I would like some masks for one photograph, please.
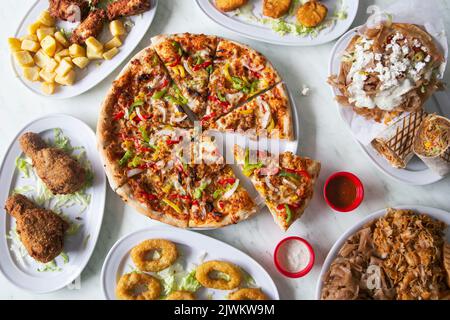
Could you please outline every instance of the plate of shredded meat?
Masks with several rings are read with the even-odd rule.
[[[442,210],[432,208],[416,206],[401,206],[394,208],[380,210],[370,215],[345,233],[335,244],[328,255],[322,269],[316,291],[316,299],[331,300],[438,300],[450,298],[450,289],[448,261],[450,252],[447,248],[450,238],[447,227],[450,222],[450,214]]]

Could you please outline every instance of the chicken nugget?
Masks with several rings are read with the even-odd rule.
[[[110,21],[123,17],[131,16],[140,14],[150,10],[151,6],[151,0],[117,0],[119,1],[110,2],[107,7],[107,16]]]
[[[73,32],[70,41],[73,43],[82,44],[90,37],[97,37],[103,29],[103,25],[106,19],[106,11],[102,9],[95,9],[89,13],[85,20],[83,20]]]
[[[263,15],[273,18],[279,18],[285,15],[289,10],[292,3],[292,0],[264,0],[263,5]]]
[[[90,5],[96,4],[97,0],[91,2],[91,3],[87,0],[49,0],[49,11],[51,16],[58,19],[66,21],[75,22],[79,18],[81,22],[88,14],[90,9]]]
[[[247,3],[249,1],[247,0],[215,0],[215,4],[216,6],[220,11],[227,12],[235,10],[241,7]]]
[[[325,5],[318,1],[312,1],[307,2],[301,6],[298,10],[297,15],[297,19],[299,23],[306,27],[315,27],[322,23],[326,17],[328,13],[328,9]]]

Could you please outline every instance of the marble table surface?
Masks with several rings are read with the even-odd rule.
[[[426,187],[415,187],[401,184],[382,174],[373,166],[352,139],[349,131],[340,120],[329,88],[326,84],[328,59],[333,43],[309,48],[281,47],[249,40],[241,37],[217,25],[204,15],[192,0],[160,0],[160,5],[155,19],[136,52],[149,44],[151,36],[163,33],[189,32],[198,33],[204,32],[220,35],[246,43],[265,54],[274,64],[290,87],[299,108],[301,128],[301,154],[321,160],[323,167],[314,199],[303,217],[286,234],[277,228],[266,209],[253,218],[237,225],[203,233],[232,245],[250,255],[265,267],[277,284],[282,299],[313,299],[320,269],[329,249],[344,231],[372,212],[385,207],[406,204],[432,206],[450,211],[450,178]],[[100,104],[113,79],[117,76],[119,69],[94,88],[82,95],[68,100],[48,100],[29,91],[14,77],[9,64],[9,54],[6,41],[7,37],[13,34],[19,22],[34,0],[4,1],[0,15],[1,24],[0,33],[0,151],[1,158],[18,130],[33,119],[50,113],[66,113],[79,118],[95,129]],[[67,288],[51,294],[33,295],[15,288],[0,275],[0,299],[102,299],[100,280],[101,267],[110,248],[120,237],[144,227],[150,227],[156,223],[138,214],[124,204],[112,191],[108,190],[103,226],[96,248],[88,265],[81,275],[81,286],[71,289]],[[321,192],[325,180],[332,172],[348,170],[360,175],[366,188],[366,197],[360,209],[348,214],[336,214],[325,205]],[[272,256],[275,245],[287,235],[296,235],[306,238],[314,247],[317,257],[316,263],[311,273],[305,278],[294,280],[283,277],[275,269]],[[353,26],[361,25],[367,19],[366,8],[372,4],[384,5],[393,1],[361,0],[359,12]],[[443,10],[442,15],[446,21],[447,34],[450,24],[450,7],[447,1],[440,0]],[[306,97],[301,95],[302,84],[311,87],[311,94]],[[0,251],[0,259],[7,253]],[[450,81],[448,72],[445,79]]]

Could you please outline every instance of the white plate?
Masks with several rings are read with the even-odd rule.
[[[99,64],[94,60],[83,70],[77,69],[77,80],[73,86],[60,86],[53,95],[45,95],[41,90],[41,82],[31,82],[23,78],[21,68],[15,61],[11,55],[11,63],[14,72],[23,84],[29,89],[35,93],[51,98],[58,99],[70,98],[81,94],[89,90],[98,84],[117,68],[129,55],[136,47],[142,39],[150,26],[155,16],[158,4],[158,0],[152,0],[152,6],[150,10],[140,15],[129,17],[129,19],[135,24],[127,35],[122,46],[120,47],[119,52],[112,60],[98,60],[102,62]],[[27,26],[37,20],[38,17],[41,12],[48,9],[48,1],[37,0],[29,10],[21,21],[14,37],[20,37],[27,34]],[[103,31],[98,38],[103,42],[107,41],[112,38],[106,24]],[[57,22],[58,27],[62,27],[66,29],[73,29],[76,25],[65,21]]]
[[[106,299],[111,300],[116,300],[115,291],[116,285],[121,275],[129,271],[129,265],[134,266],[129,254],[132,248],[141,242],[148,239],[161,238],[172,241],[177,244],[177,248],[182,252],[182,256],[188,266],[194,264],[198,265],[200,263],[199,259],[207,253],[204,260],[224,260],[235,264],[242,268],[252,276],[256,283],[271,300],[279,300],[279,294],[275,284],[267,272],[254,260],[246,254],[222,242],[199,233],[171,228],[163,227],[153,227],[155,228],[141,230],[130,234],[120,239],[112,248],[108,254],[103,265],[101,277],[103,292]],[[208,293],[214,293],[214,299],[219,299],[223,298],[230,292],[201,288],[198,293],[198,298],[205,298]]]
[[[34,120],[23,128],[14,139],[8,149],[3,160],[0,173],[0,181],[2,181],[2,188],[0,188],[0,204],[2,208],[11,191],[17,187],[31,184],[29,179],[19,178],[15,165],[16,158],[22,155],[18,140],[23,133],[31,131],[39,134],[46,139],[53,138],[53,128],[61,128],[63,133],[70,138],[72,146],[84,146],[89,160],[91,163],[94,174],[93,186],[88,190],[92,197],[89,207],[81,215],[82,219],[82,225],[77,234],[66,238],[64,250],[69,255],[69,262],[62,266],[62,272],[38,272],[37,269],[40,265],[34,262],[27,263],[23,266],[17,259],[14,253],[9,250],[10,241],[5,238],[15,223],[14,219],[3,210],[0,219],[0,251],[2,255],[0,261],[0,270],[9,281],[14,285],[25,290],[36,293],[45,293],[55,291],[69,284],[78,277],[88,262],[94,249],[100,230],[103,218],[106,190],[106,181],[102,165],[96,149],[96,141],[94,132],[85,124],[81,121],[68,115],[56,114]],[[62,209],[72,219],[80,213],[70,209]]]
[[[349,237],[353,235],[358,231],[366,224],[385,215],[387,209],[383,209],[372,214],[368,216],[359,222],[351,228],[346,232],[339,238],[331,249],[322,267],[320,275],[318,279],[316,290],[316,299],[320,300],[323,283],[323,280],[332,263],[338,254],[341,248]],[[428,207],[418,206],[396,206],[395,209],[409,209],[413,210],[418,213],[426,214],[435,219],[443,222],[450,226],[450,213],[443,210]],[[447,232],[446,237],[448,242],[450,239],[450,232]]]
[[[336,39],[349,29],[355,18],[358,10],[359,0],[328,0],[322,1],[330,8],[335,8],[336,4],[341,1],[347,12],[347,18],[343,20],[338,20],[333,27],[321,31],[317,37],[302,37],[295,35],[281,35],[272,30],[270,26],[251,21],[219,11],[214,4],[214,0],[196,0],[199,7],[208,17],[220,25],[230,30],[248,38],[277,45],[296,46],[314,46],[326,43]],[[261,6],[263,0],[251,0],[255,5],[255,12],[262,12]],[[329,15],[333,14],[331,9]]]
[[[426,185],[438,182],[444,178],[429,169],[418,157],[414,157],[405,169],[398,169],[394,168],[370,146],[366,146],[359,142],[351,130],[354,139],[377,169],[395,180],[411,185]],[[332,51],[329,66],[329,73],[330,75],[339,73],[342,54],[359,27],[357,27],[346,33],[336,44]],[[436,92],[427,102],[425,106],[425,110],[431,113],[437,113],[449,117],[450,115],[450,100],[448,92]],[[350,125],[346,120],[345,114],[353,112],[350,108],[346,108],[336,103],[337,108],[342,121],[346,122],[348,128],[350,129]],[[331,88],[333,96],[336,97],[340,92],[335,88]]]

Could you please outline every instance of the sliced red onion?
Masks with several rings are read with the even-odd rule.
[[[173,117],[172,115],[172,122],[179,123],[187,119],[188,116],[185,114],[184,116],[178,117]]]
[[[270,176],[277,175],[279,173],[280,169],[277,167],[264,167],[259,170],[259,175],[266,176]]]
[[[251,65],[247,62],[249,61],[242,61],[242,65],[247,68],[247,69],[252,71],[255,72],[259,72],[263,70],[265,66],[261,65],[259,67],[255,67],[249,66]]]
[[[194,72],[190,67],[187,61],[188,60],[183,60],[183,65],[187,72],[192,75],[194,74]]]
[[[138,168],[134,169],[128,170],[127,175],[128,178],[130,178],[143,172],[144,172],[144,170]]]
[[[231,189],[226,192],[223,196],[222,199],[227,199],[231,197],[235,192],[239,186],[239,179],[236,179],[236,180]]]
[[[138,117],[141,121],[145,121],[146,119],[142,116],[141,112],[140,107],[137,107],[136,109],[136,113]]]

